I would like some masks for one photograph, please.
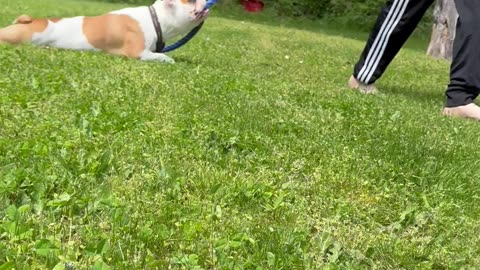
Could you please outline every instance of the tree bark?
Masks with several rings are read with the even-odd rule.
[[[434,22],[432,34],[430,44],[428,48],[427,54],[437,58],[451,59],[452,55],[453,41],[454,40],[458,15],[455,5],[454,0],[437,0],[436,5],[434,11]]]

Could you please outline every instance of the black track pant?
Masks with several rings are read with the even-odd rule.
[[[359,61],[355,66],[353,76],[365,84],[374,83],[383,73],[415,28],[434,0],[389,0],[383,8]],[[480,94],[480,0],[455,0],[459,16],[454,44],[450,83],[446,93],[447,97],[447,107],[452,107],[470,104]]]

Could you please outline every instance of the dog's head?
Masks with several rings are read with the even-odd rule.
[[[207,18],[209,13],[208,10],[203,10],[206,4],[206,0],[157,0],[154,5],[157,10],[163,33],[165,41],[179,35],[183,35],[187,33],[197,26]]]
[[[154,5],[157,9],[158,8],[163,11],[159,16],[159,18],[163,22],[162,27],[166,27],[171,29],[164,29],[168,32],[175,32],[174,35],[182,34],[188,32],[192,29],[197,26],[207,18],[209,13],[208,10],[204,10],[206,4],[206,0],[157,0]],[[165,18],[161,18],[162,14],[167,17]],[[165,23],[164,19],[168,20]],[[174,33],[168,33],[169,35]]]

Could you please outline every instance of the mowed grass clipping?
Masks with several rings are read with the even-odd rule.
[[[480,185],[479,123],[441,117],[449,63],[428,58],[421,50],[403,50],[379,83],[380,95],[366,96],[347,89],[345,85],[364,42],[342,37],[291,28],[254,24],[247,19],[232,20],[214,16],[209,18],[202,32],[184,48],[170,54],[178,63],[173,65],[124,59],[103,54],[37,48],[27,45],[16,47],[0,45],[0,269],[207,269],[451,269],[480,267]],[[32,0],[14,1],[1,0],[0,22],[4,26],[23,13],[39,16],[92,15],[123,7],[119,5],[77,1]]]

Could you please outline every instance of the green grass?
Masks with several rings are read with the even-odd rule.
[[[440,115],[449,66],[447,62],[432,60],[416,49],[402,51],[379,84],[381,95],[367,96],[346,89],[345,84],[364,42],[327,33],[329,29],[310,31],[271,24],[259,24],[215,16],[209,19],[201,33],[184,48],[171,54],[178,62],[174,65],[141,62],[99,54],[35,48],[31,46],[0,46],[0,269],[158,269],[474,269],[480,267],[480,180],[477,123],[445,118]],[[122,6],[78,1],[31,0],[17,1],[0,0],[0,24],[5,25],[21,13],[55,16],[101,13]]]
[[[345,37],[350,39],[354,39],[365,42],[368,37],[368,32],[373,27],[376,17],[364,16],[361,18],[356,18],[360,15],[350,16],[343,16],[327,15],[323,18],[318,20],[313,20],[310,18],[299,17],[277,16],[278,12],[272,7],[267,5],[263,12],[259,13],[246,13],[242,7],[237,2],[233,1],[217,5],[217,10],[221,11],[214,14],[223,18],[234,20],[241,20],[274,26],[281,27],[291,28],[319,33],[327,35]],[[431,24],[432,18],[431,11],[428,11],[412,35],[412,37],[407,43],[405,47],[419,50],[426,51],[432,28]]]

